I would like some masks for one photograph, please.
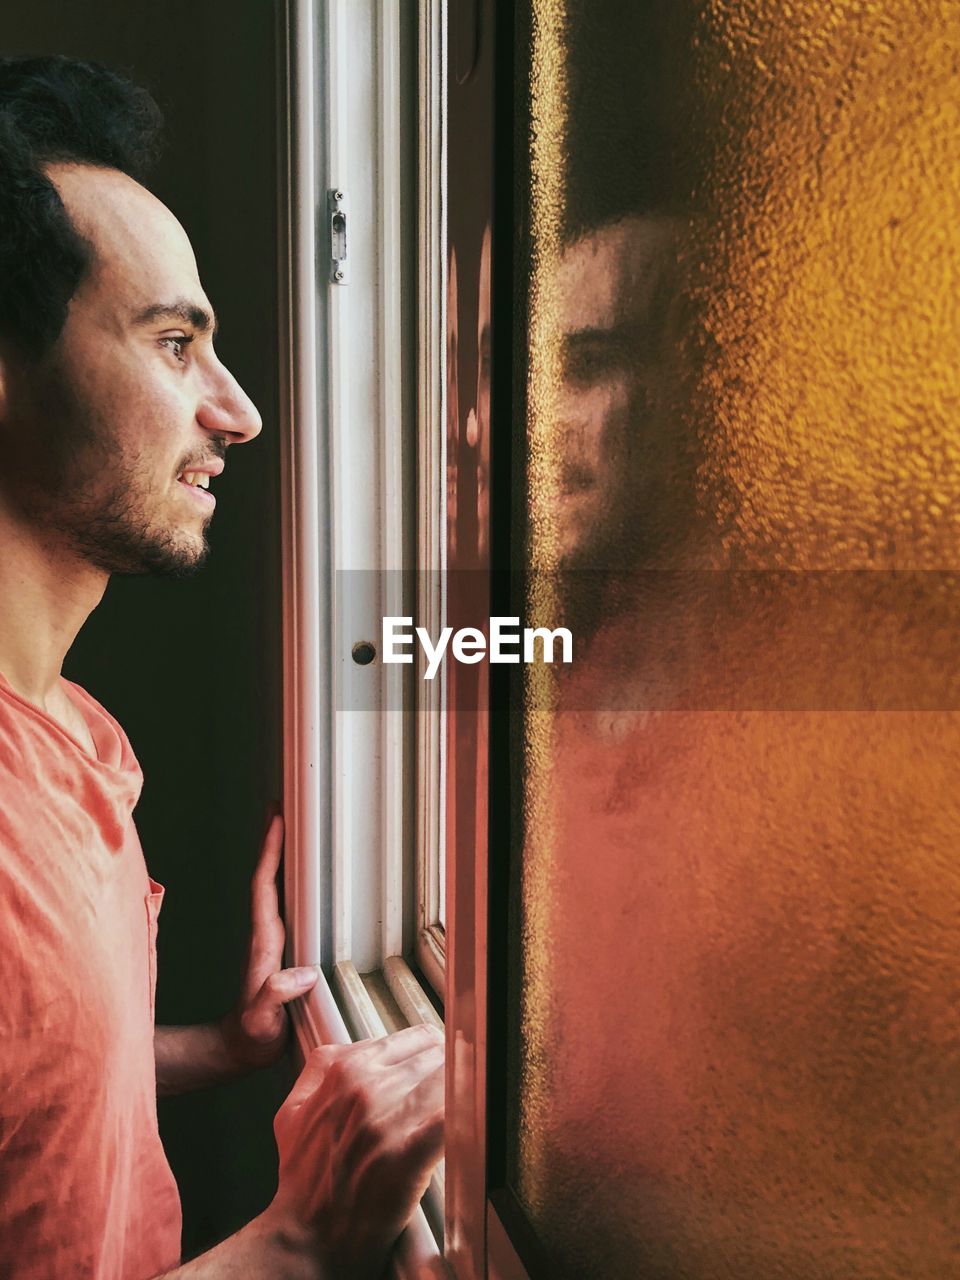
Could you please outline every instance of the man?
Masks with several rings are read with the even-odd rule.
[[[156,925],[162,890],[148,879],[131,814],[143,779],[122,728],[88,694],[59,675],[66,652],[114,572],[186,575],[203,562],[214,503],[209,481],[223,470],[230,446],[252,440],[261,428],[257,411],[214,353],[214,315],[201,287],[189,241],[174,217],[139,181],[155,152],[160,116],[148,95],[103,68],[48,58],[0,62],[0,1052],[0,1273],[18,1278],[83,1276],[128,1280],[157,1276],[376,1276],[425,1186],[442,1146],[442,1048],[436,1033],[419,1027],[375,1043],[315,1051],[276,1120],[281,1172],[277,1196],[264,1214],[208,1254],[179,1268],[180,1201],[157,1135],[155,1091],[195,1087],[276,1059],[285,1042],[285,1006],[317,980],[312,970],[280,970],[282,938],[274,885],[283,833],[279,817],[269,827],[255,881],[250,962],[239,1007],[220,1027],[161,1029],[152,1034]]]

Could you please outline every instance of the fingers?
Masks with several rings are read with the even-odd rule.
[[[397,1064],[378,1070],[374,1077],[377,1100],[377,1112],[388,1121],[389,1128],[397,1132],[419,1135],[419,1141],[424,1143],[425,1159],[429,1156],[438,1134],[442,1139],[445,1077],[443,1048],[437,1044]]]
[[[284,970],[271,974],[264,982],[240,1017],[241,1027],[245,1035],[254,1041],[264,1042],[276,1039],[285,1028],[284,1006],[309,991],[318,981],[318,970],[314,967],[302,967]]]
[[[435,1062],[409,1094],[407,1101],[408,1118],[418,1126],[422,1126],[432,1134],[435,1125],[439,1123],[441,1135],[445,1105],[445,1071],[442,1057],[439,1062]]]
[[[421,1178],[426,1181],[435,1166],[444,1155],[444,1119],[445,1073],[442,1061],[418,1083],[408,1096],[404,1110],[403,1123],[408,1127],[409,1133],[406,1154],[411,1170],[419,1170]]]
[[[405,1064],[414,1063],[414,1074],[409,1079],[409,1087],[414,1087],[423,1073],[434,1070],[443,1058],[443,1034],[435,1027],[423,1025],[408,1028],[377,1040],[364,1041],[349,1045],[332,1045],[322,1046],[312,1051],[284,1105],[292,1109],[300,1106],[319,1089],[335,1062],[348,1063],[347,1071],[361,1073],[401,1069]],[[418,1076],[416,1059],[425,1054],[431,1055],[420,1065]]]
[[[315,1049],[275,1121],[280,1173],[277,1200],[286,1214],[317,1231],[336,1275],[379,1274],[388,1251],[418,1202],[443,1151],[444,1056],[442,1035],[436,1028],[419,1026],[373,1041]]]
[[[429,1049],[444,1045],[443,1033],[432,1025],[422,1024],[404,1029],[379,1038],[361,1041],[347,1046],[338,1046],[343,1051],[348,1051],[352,1054],[361,1055],[372,1064],[379,1066],[395,1066]]]
[[[315,986],[318,980],[319,972],[315,966],[304,966],[280,970],[270,975],[262,985],[251,1007],[264,1006],[275,1008],[286,1004],[304,994]]]
[[[282,817],[276,812],[271,819],[263,843],[259,860],[253,876],[251,891],[251,911],[250,972],[248,976],[248,989],[258,990],[267,975],[279,969],[282,962],[285,931],[279,915],[279,905],[276,879],[282,851],[284,830]]]
[[[345,1167],[361,1168],[367,1156],[377,1153],[390,1161],[399,1179],[410,1188],[419,1187],[414,1200],[419,1199],[430,1172],[442,1152],[444,1084],[443,1051],[437,1044],[395,1065],[377,1065],[372,1054],[341,1052],[330,1064],[322,1083],[287,1112],[286,1123],[293,1123],[301,1148],[327,1149],[331,1142],[342,1144],[343,1152],[352,1151],[351,1159]]]
[[[440,1029],[428,1024],[415,1025],[373,1041],[364,1042],[372,1056],[376,1058],[379,1065],[396,1065],[422,1052],[439,1046],[441,1050],[444,1043],[444,1035]]]
[[[274,813],[269,823],[262,843],[260,855],[253,879],[254,891],[267,887],[273,888],[275,894],[275,881],[279,867],[283,844],[284,830],[283,817],[278,813]]]

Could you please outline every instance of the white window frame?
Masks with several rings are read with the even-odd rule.
[[[280,7],[286,110],[281,155],[281,278],[284,296],[282,450],[285,884],[289,963],[321,965],[321,980],[296,1013],[301,1048],[380,1035],[408,1023],[441,1021],[404,957],[404,941],[421,931],[406,909],[405,879],[421,829],[422,797],[411,710],[414,668],[379,662],[361,667],[350,656],[354,643],[367,641],[379,652],[382,617],[407,613],[402,568],[414,563],[414,547],[404,544],[414,500],[411,465],[404,466],[401,264],[400,29],[402,0],[285,0]],[[394,1255],[398,1276],[439,1274],[443,1214],[441,1171]],[[335,278],[328,235],[333,191],[347,213],[346,255],[342,281]]]
[[[446,222],[445,218],[446,160],[444,109],[446,79],[447,7],[443,0],[421,0],[419,7],[418,84],[418,536],[417,615],[432,637],[439,635],[446,619],[447,532],[446,527]],[[444,996],[446,957],[445,909],[446,690],[445,667],[434,681],[423,681],[424,657],[418,646],[417,687],[417,928],[414,953],[420,970],[442,1000]]]

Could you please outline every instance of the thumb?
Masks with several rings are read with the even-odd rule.
[[[241,1025],[245,1033],[254,1040],[273,1039],[284,1024],[282,1007],[303,995],[314,986],[317,980],[318,970],[314,967],[305,966],[275,972],[268,977],[246,1009],[241,1013]]]
[[[262,984],[247,1009],[248,1017],[275,1010],[303,995],[317,983],[318,971],[314,966],[304,966],[276,971],[268,976]]]
[[[319,972],[316,966],[300,966],[281,970],[271,975],[264,983],[260,994],[270,999],[277,1004],[285,1004],[303,995],[315,986],[318,980]]]

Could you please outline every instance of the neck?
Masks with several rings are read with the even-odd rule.
[[[109,575],[57,544],[54,538],[15,518],[0,502],[0,671],[19,694],[42,705],[56,692],[64,659],[84,622],[102,598]]]

